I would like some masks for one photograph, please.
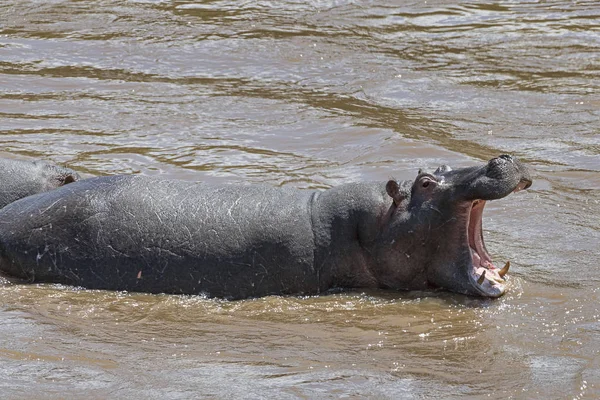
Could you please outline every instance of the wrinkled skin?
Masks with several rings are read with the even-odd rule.
[[[58,166],[41,161],[29,161],[0,158],[0,208],[19,199],[35,194],[51,190],[80,179],[78,174],[70,169]]]
[[[0,269],[5,274],[35,282],[56,282],[97,289],[196,294],[236,299],[274,294],[316,294],[332,288],[387,288],[395,290],[441,288],[470,295],[496,297],[504,293],[503,274],[491,262],[483,244],[481,229],[481,212],[486,201],[500,198],[531,185],[529,171],[511,156],[501,156],[482,166],[453,170],[444,166],[433,173],[420,172],[415,181],[358,183],[344,185],[323,191],[311,191],[255,185],[213,185],[126,175],[88,179],[15,202],[0,211]]]

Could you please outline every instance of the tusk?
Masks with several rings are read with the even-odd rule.
[[[504,277],[508,271],[510,267],[510,261],[507,261],[505,265],[498,273],[501,276],[499,277]]]
[[[480,286],[484,281],[486,273],[485,269],[477,281],[477,282]]]

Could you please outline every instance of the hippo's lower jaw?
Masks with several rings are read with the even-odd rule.
[[[469,274],[469,278],[473,287],[482,295],[488,297],[499,297],[503,295],[506,290],[504,277],[508,271],[511,262],[507,262],[502,269],[497,268],[494,264],[485,246],[482,227],[482,218],[483,212],[486,202],[485,200],[476,200],[471,203],[467,225],[468,239],[468,243],[472,260]],[[513,193],[524,189],[530,186],[531,181],[521,181],[513,191]]]

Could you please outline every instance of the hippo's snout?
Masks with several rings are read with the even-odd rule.
[[[482,168],[462,177],[457,177],[460,181],[460,187],[463,188],[462,195],[463,199],[470,201],[478,199],[481,200],[493,200],[502,198],[507,196],[513,192],[530,187],[532,182],[531,175],[528,168],[516,158],[508,155],[502,155],[492,159]]]
[[[507,180],[512,182],[518,179],[518,183],[523,183],[523,190],[531,186],[532,182],[529,169],[517,159],[509,155],[500,155],[500,156],[489,161],[486,172],[486,176],[492,179],[499,181]]]

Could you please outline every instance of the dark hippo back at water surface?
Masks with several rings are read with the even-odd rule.
[[[0,153],[48,160],[94,176],[131,172],[192,181],[262,183],[305,188],[327,188],[354,181],[415,179],[418,168],[474,166],[500,154],[513,154],[535,171],[532,189],[487,205],[483,217],[486,245],[493,258],[512,262],[507,295],[497,300],[477,300],[460,295],[425,292],[351,292],[319,297],[275,297],[231,302],[188,297],[90,291],[47,285],[1,284],[0,289],[0,386],[3,398],[105,398],[109,396],[159,398],[439,398],[596,398],[600,396],[599,232],[600,228],[600,99],[599,92],[600,8],[596,1],[395,2],[307,1],[255,2],[223,1],[66,1],[42,2],[9,0],[0,2]]]

